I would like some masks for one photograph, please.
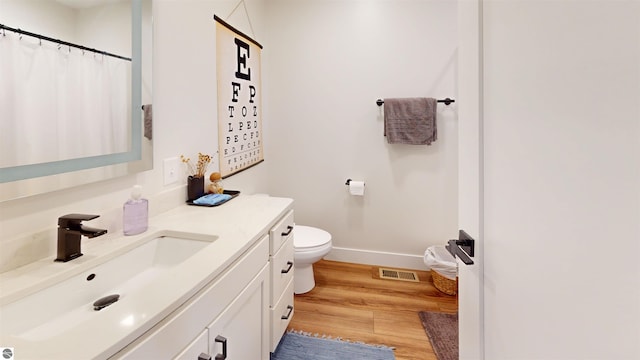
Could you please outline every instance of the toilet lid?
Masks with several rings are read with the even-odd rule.
[[[316,228],[312,227],[299,225],[295,225],[294,232],[294,248],[302,249],[315,247],[325,245],[331,241],[331,236],[328,232],[321,229]]]

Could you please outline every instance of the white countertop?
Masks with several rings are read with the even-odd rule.
[[[217,277],[245,251],[273,226],[278,219],[293,207],[293,200],[262,195],[245,195],[241,195],[218,207],[180,206],[151,219],[149,228],[145,233],[134,236],[125,236],[121,233],[111,233],[92,239],[83,239],[82,248],[83,256],[66,263],[55,262],[51,259],[44,259],[0,275],[0,347],[14,347],[15,359],[106,359],[144,333]],[[163,230],[192,234],[215,235],[219,238],[190,258],[185,264],[175,268],[160,282],[151,283],[142,290],[127,295],[126,301],[120,301],[108,311],[97,312],[92,319],[40,341],[27,340],[2,331],[2,306],[57,283],[64,279],[77,275],[130,250]]]

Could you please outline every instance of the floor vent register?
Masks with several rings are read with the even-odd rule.
[[[379,275],[381,279],[398,280],[402,281],[419,282],[418,274],[415,272],[403,270],[384,268],[379,268]]]

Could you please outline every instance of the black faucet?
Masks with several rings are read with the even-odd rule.
[[[68,214],[58,218],[58,222],[57,257],[54,261],[66,262],[82,256],[80,243],[82,235],[92,238],[105,234],[108,230],[88,227],[83,225],[81,221],[88,221],[99,217],[99,215],[73,214]]]

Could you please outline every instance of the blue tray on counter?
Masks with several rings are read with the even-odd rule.
[[[214,207],[222,205],[238,196],[240,193],[240,191],[232,190],[224,190],[223,193],[224,194],[232,195],[230,196],[232,197],[226,200],[212,205],[202,204],[195,204],[194,205],[193,200],[188,200],[185,202],[189,205],[198,206],[210,207]]]

